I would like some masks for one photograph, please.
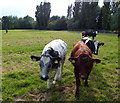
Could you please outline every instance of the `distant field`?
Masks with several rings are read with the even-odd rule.
[[[2,39],[3,66],[3,70],[2,87],[3,92],[2,96],[4,101],[8,100],[19,101],[79,101],[74,98],[75,91],[75,79],[73,71],[73,67],[69,61],[68,60],[73,44],[80,40],[81,38],[81,34],[76,32],[62,31],[50,31],[28,30],[10,30],[7,35],[3,30]],[[89,87],[84,87],[83,84],[80,88],[80,101],[118,101],[118,93],[120,92],[118,88],[118,69],[119,71],[118,64],[118,39],[116,34],[98,34],[96,38],[95,39],[101,42],[105,42],[105,45],[99,49],[99,55],[95,56],[94,54],[93,56],[102,60],[102,62],[98,64],[95,64],[93,70],[90,75],[89,78]],[[46,87],[46,82],[41,80],[40,77],[39,62],[35,62],[31,61],[30,56],[33,55],[40,56],[43,49],[46,44],[53,40],[58,38],[63,40],[64,41],[68,44],[68,51],[67,56],[62,74],[62,80],[58,81],[56,85],[51,84],[51,88],[48,90]],[[54,76],[55,72],[52,72],[52,77]],[[81,82],[83,83],[82,79]]]

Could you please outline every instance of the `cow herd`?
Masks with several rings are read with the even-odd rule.
[[[101,60],[96,58],[94,58],[93,59],[92,54],[98,55],[98,50],[100,45],[104,45],[104,43],[101,43],[97,41],[95,41],[87,37],[83,37],[81,40],[74,44],[72,49],[71,52],[70,58],[68,59],[74,67],[74,73],[76,80],[76,90],[75,97],[78,98],[79,98],[79,94],[80,78],[84,80],[85,80],[84,86],[88,86],[88,77],[92,69],[93,65],[94,62],[99,63],[101,62]],[[47,44],[44,48],[41,56],[31,56],[31,59],[37,61],[39,61],[39,63],[41,74],[40,78],[43,80],[47,81],[47,88],[50,88],[50,74],[52,70],[56,70],[56,73],[53,82],[53,84],[56,84],[56,80],[61,80],[62,78],[62,71],[66,56],[67,52],[67,44],[63,41],[60,39],[56,39],[58,40],[54,40]]]

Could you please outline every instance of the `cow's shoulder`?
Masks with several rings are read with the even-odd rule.
[[[82,54],[86,54],[91,55],[91,51],[87,45],[82,41],[77,42],[76,45],[75,43],[73,48],[72,51],[71,56],[73,57],[74,55],[74,57],[79,55]]]

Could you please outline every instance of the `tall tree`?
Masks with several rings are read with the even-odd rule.
[[[80,29],[96,29],[97,24],[98,10],[99,6],[98,8],[98,0],[95,2],[92,1],[94,0],[90,0],[90,2],[84,2],[84,0],[80,0],[80,2],[75,2],[73,8],[73,19],[69,20],[71,22],[67,22],[68,24],[68,28],[71,27],[69,28]],[[71,8],[69,7],[68,6],[68,11],[70,11],[69,9]]]
[[[112,15],[111,16],[111,20],[110,24],[111,30],[116,30],[120,31],[120,23],[119,25],[120,19],[119,21],[120,15],[120,8],[118,4],[119,4],[119,2],[115,2],[110,5],[113,5],[114,3],[114,10],[112,7],[111,11]]]
[[[23,19],[24,25],[24,29],[32,29],[33,27],[34,19],[31,17],[27,15],[27,17],[26,15]]]
[[[75,6],[73,8],[73,16],[74,20],[78,20],[79,19],[79,15],[81,11],[80,12],[81,8],[81,2],[75,2],[74,4]]]
[[[67,14],[67,18],[70,19],[72,18],[72,3],[69,7],[68,5]]]
[[[117,7],[117,3],[115,2],[111,2],[110,9],[111,7],[111,13],[113,16],[116,11]]]
[[[110,19],[111,15],[110,8],[110,2],[104,2],[104,6],[102,8],[102,29],[106,30],[110,30]]]
[[[48,2],[46,2],[42,3],[41,1],[40,5],[37,6],[36,9],[35,15],[38,27],[38,29],[46,29],[46,28],[48,24],[49,19],[51,10],[51,4]]]
[[[8,29],[14,28],[14,26],[12,20],[12,16],[3,16],[2,19],[2,28],[7,30]]]
[[[100,8],[98,13],[97,22],[97,28],[98,30],[102,30],[102,9]]]
[[[99,7],[98,6],[98,2],[91,2],[89,5],[88,19],[87,26],[88,28],[92,29],[96,29],[97,27],[97,20]]]
[[[2,18],[0,18],[0,30],[2,30]]]

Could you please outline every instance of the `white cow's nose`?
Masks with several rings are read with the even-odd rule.
[[[43,75],[41,76],[44,78],[47,76]]]
[[[46,81],[50,78],[47,76],[43,77],[42,75],[41,78],[41,79]]]

